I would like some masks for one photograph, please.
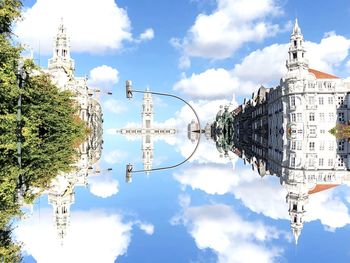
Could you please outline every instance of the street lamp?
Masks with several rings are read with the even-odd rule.
[[[130,99],[133,98],[133,92],[138,93],[148,93],[156,95],[171,97],[179,100],[183,102],[191,108],[196,117],[198,125],[198,130],[193,132],[203,133],[202,132],[200,121],[197,113],[193,107],[186,101],[180,97],[171,94],[165,93],[155,92],[149,91],[133,90],[132,85],[132,81],[127,79],[126,84],[126,98]],[[190,155],[184,160],[174,165],[164,167],[149,169],[151,170],[137,170],[133,171],[133,165],[129,163],[129,164],[126,165],[126,182],[129,183],[132,181],[132,173],[148,172],[153,171],[165,170],[174,168],[179,166],[183,164],[189,160],[194,154],[198,148],[200,141],[200,136],[199,135],[197,143],[194,149]]]

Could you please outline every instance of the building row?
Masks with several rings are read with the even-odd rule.
[[[218,151],[226,155],[230,152],[234,152],[262,176],[268,174],[278,176],[282,185],[287,189],[286,201],[288,205],[292,231],[297,242],[303,226],[308,200],[311,194],[331,188],[349,180],[350,154],[349,140],[344,136],[335,136],[334,132],[349,125],[350,115],[350,81],[310,68],[306,55],[303,35],[296,19],[292,33],[286,62],[287,72],[280,81],[279,86],[272,88],[260,87],[257,92],[252,94],[251,99],[245,99],[243,103],[233,110],[228,110],[228,106],[218,112],[215,122],[211,126],[211,135],[216,143]]]

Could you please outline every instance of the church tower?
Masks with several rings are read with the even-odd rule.
[[[302,69],[307,70],[308,68],[308,61],[305,57],[306,49],[305,51],[304,44],[304,39],[299,26],[296,18],[295,22],[291,36],[290,41],[290,45],[288,53],[289,55],[288,59],[286,62],[286,66],[289,72]]]
[[[290,216],[291,222],[291,228],[295,239],[295,243],[297,244],[299,236],[300,236],[303,226],[304,222],[305,206],[308,200],[309,196],[309,194],[288,192],[288,193],[286,197],[287,204],[288,202],[289,209],[288,211]]]
[[[152,129],[153,129],[153,122],[154,118],[153,107],[153,102],[151,93],[146,92],[144,95],[141,116],[142,114],[142,129],[146,129],[146,131]],[[150,170],[152,169],[153,157],[153,152],[154,148],[153,141],[153,136],[152,134],[148,134],[142,138],[143,142],[142,141],[142,146],[144,170]],[[149,91],[148,88],[147,91]]]
[[[55,222],[58,238],[62,244],[67,232],[67,227],[69,226],[70,218],[70,207],[74,202],[74,194],[73,190],[70,186],[64,193],[60,193],[55,191],[50,191],[48,195],[49,202],[47,202],[53,206],[54,214],[54,224]]]
[[[142,120],[142,128],[145,129],[149,129],[153,128],[153,121],[154,117],[153,108],[153,102],[152,98],[151,93],[146,92],[144,95],[142,109],[142,114],[141,112]],[[148,88],[147,91],[149,91]]]
[[[63,23],[63,21],[62,20],[57,33],[57,34],[54,40],[53,53],[53,55],[51,59],[49,59],[48,65],[48,69],[52,72],[54,72],[58,70],[63,69],[67,75],[74,75],[74,71],[75,69],[74,65],[74,61],[70,56],[70,40],[68,36],[67,37],[67,32],[66,28]]]

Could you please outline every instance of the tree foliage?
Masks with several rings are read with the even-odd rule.
[[[21,0],[0,0],[0,142],[0,259],[4,256],[6,262],[20,262],[20,246],[12,241],[12,230],[11,223],[13,218],[21,216],[20,205],[18,191],[19,187],[18,182],[19,177],[23,178],[24,200],[29,203],[34,200],[37,195],[49,185],[51,180],[61,171],[69,171],[77,153],[76,146],[82,141],[86,135],[85,123],[77,115],[77,106],[71,98],[72,94],[60,91],[56,86],[51,83],[50,78],[34,65],[33,61],[27,60],[24,64],[24,70],[28,74],[21,89],[18,84],[17,68],[20,60],[21,47],[11,45],[11,26],[15,20],[20,18]],[[22,98],[22,117],[20,123],[17,119],[17,104],[20,94]],[[20,137],[22,152],[22,165],[18,166],[17,155],[17,144]],[[39,189],[36,194],[31,193],[33,188]]]

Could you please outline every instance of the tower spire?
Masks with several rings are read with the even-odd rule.
[[[298,20],[296,19],[295,18],[295,23],[293,29],[290,40],[290,45],[288,53],[289,55],[288,59],[286,63],[286,66],[289,72],[293,72],[293,71],[302,69],[307,70],[308,68],[308,61],[305,57],[306,49],[305,51],[304,44],[304,39],[300,28],[298,24]]]
[[[298,20],[296,17],[295,22],[293,29],[292,35],[301,34],[301,30],[298,24]]]
[[[53,53],[52,57],[49,61],[48,66],[49,70],[60,69],[64,68],[64,71],[68,71],[70,72],[66,72],[70,74],[74,73],[74,61],[70,56],[70,39],[67,35],[67,30],[64,24],[63,19],[61,16],[61,20],[55,39],[54,37],[53,49]]]

